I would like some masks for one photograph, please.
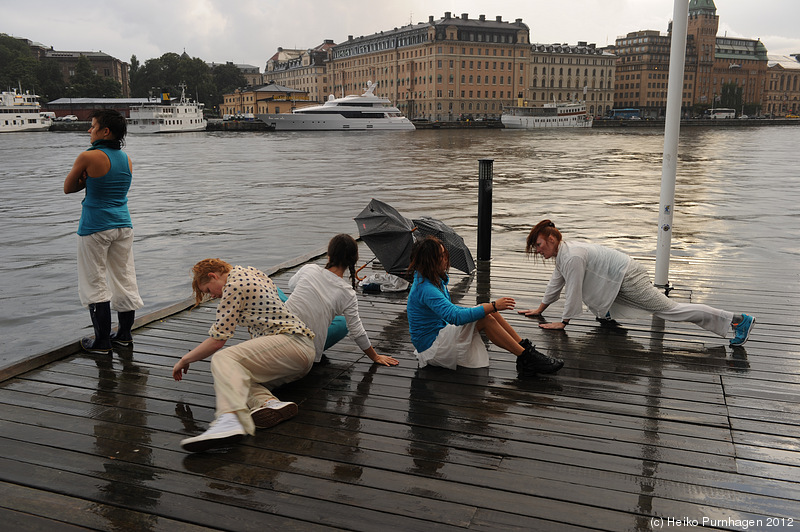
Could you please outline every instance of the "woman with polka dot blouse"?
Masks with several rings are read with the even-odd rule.
[[[209,330],[209,338],[181,358],[173,367],[173,378],[179,382],[187,372],[191,363],[212,356],[211,365],[216,397],[216,419],[204,434],[182,440],[181,447],[189,452],[198,452],[225,446],[239,441],[247,434],[253,435],[256,428],[268,428],[297,414],[298,409],[295,403],[279,401],[261,382],[273,387],[299,379],[310,371],[315,359],[314,333],[298,318],[286,309],[279,297],[277,287],[266,274],[252,267],[233,266],[219,259],[206,259],[193,266],[193,290],[197,304],[208,298],[220,298],[216,313],[216,320]],[[222,349],[239,324],[248,327],[251,339],[230,347]]]

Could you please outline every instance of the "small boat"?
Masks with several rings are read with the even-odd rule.
[[[592,127],[592,117],[587,114],[585,100],[563,103],[548,103],[541,107],[517,106],[506,108],[501,116],[501,121],[505,128],[514,129],[528,129],[562,127]]]
[[[392,106],[389,99],[373,95],[378,83],[368,82],[368,87],[362,95],[349,95],[339,98],[330,95],[325,104],[295,109],[292,113],[260,114],[255,117],[280,131],[312,130],[316,131],[337,130],[415,130],[413,123],[401,113],[397,107]]]
[[[167,93],[163,94],[160,100],[149,101],[141,105],[131,107],[128,122],[128,133],[162,133],[204,131],[207,125],[207,121],[203,115],[204,104],[191,101],[185,97],[185,85],[181,85],[181,97],[177,99],[170,99]]]
[[[52,121],[50,117],[40,113],[41,106],[38,100],[38,96],[27,91],[23,94],[15,90],[0,92],[0,132],[46,131],[51,127]]]

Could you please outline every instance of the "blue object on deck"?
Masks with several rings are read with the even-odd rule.
[[[326,341],[324,348],[326,350],[348,335],[348,330],[345,317],[340,315],[334,317],[328,329]]]

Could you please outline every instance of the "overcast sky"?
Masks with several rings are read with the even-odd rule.
[[[574,44],[583,40],[603,47],[629,32],[648,29],[666,32],[674,7],[673,0],[390,0],[138,0],[134,2],[102,2],[82,0],[38,0],[31,5],[10,0],[0,0],[3,14],[0,24],[0,33],[26,38],[63,51],[101,51],[127,62],[134,53],[141,62],[168,52],[186,53],[206,61],[243,63],[258,66],[263,73],[266,62],[279,48],[311,48],[328,38],[339,44],[349,36],[364,36],[412,23],[425,22],[431,14],[438,20],[448,10],[456,17],[465,12],[473,19],[482,14],[493,21],[499,14],[505,22],[520,18],[529,26],[532,42]],[[719,35],[762,39],[770,54],[783,55],[800,52],[800,0],[714,0],[720,20]]]

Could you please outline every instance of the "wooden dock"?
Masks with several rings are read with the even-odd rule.
[[[557,375],[519,381],[511,355],[490,347],[491,368],[454,371],[416,367],[405,318],[405,293],[359,294],[362,318],[377,350],[402,361],[396,369],[373,365],[349,338],[342,341],[305,378],[275,391],[279,398],[299,403],[300,415],[225,451],[191,455],[180,450],[179,440],[202,432],[213,418],[214,398],[208,360],[193,365],[182,383],[171,380],[172,364],[204,338],[215,314],[213,304],[179,313],[135,330],[135,348],[106,357],[76,353],[0,383],[0,515],[7,530],[169,530],[283,530],[434,531],[438,530],[635,531],[672,529],[800,530],[800,297],[797,271],[770,271],[789,282],[767,281],[758,265],[673,259],[671,281],[679,287],[672,295],[758,316],[750,341],[740,349],[691,325],[644,320],[626,322],[620,327],[603,327],[587,313],[564,332],[540,330],[536,321],[505,312],[514,326],[546,353],[564,358],[567,364]],[[537,306],[549,273],[518,256],[492,262],[491,270],[451,281],[454,299],[464,306],[505,295],[515,296],[521,309]],[[291,270],[274,276],[284,290]],[[558,318],[561,307],[554,304],[550,317]]]

